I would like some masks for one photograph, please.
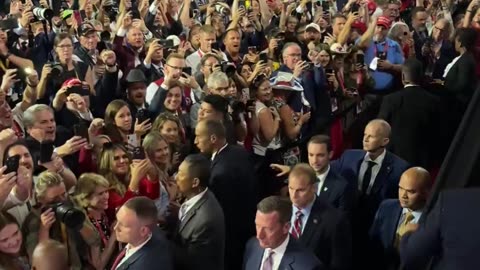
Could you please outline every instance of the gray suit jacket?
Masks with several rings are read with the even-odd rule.
[[[156,229],[153,233],[152,238],[140,249],[131,256],[124,262],[118,266],[117,270],[155,270],[160,268],[163,270],[173,270],[173,262],[170,250],[168,241],[160,230]]]
[[[293,237],[290,237],[286,250],[279,266],[278,270],[326,270],[324,266],[312,252],[301,247]],[[259,270],[262,262],[263,255],[265,250],[259,244],[258,240],[254,237],[247,242],[242,270]]]
[[[208,189],[203,197],[188,211],[184,219],[178,225],[174,240],[176,248],[175,251],[175,269],[182,270],[224,270],[225,228],[225,223],[223,211],[214,194]]]

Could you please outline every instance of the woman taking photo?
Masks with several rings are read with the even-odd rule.
[[[167,112],[162,113],[156,118],[151,131],[159,132],[160,134],[166,141],[170,147],[170,169],[176,170],[180,164],[189,152],[189,147],[185,140],[185,134],[180,121],[177,116]]]
[[[19,226],[16,220],[13,216],[6,212],[1,212],[0,215],[0,270],[26,270],[30,269],[29,263],[27,258],[22,250],[23,240],[22,234]]]
[[[131,160],[124,146],[120,144],[109,144],[104,146],[104,149],[99,160],[98,169],[98,173],[107,179],[109,183],[109,194],[107,216],[110,220],[114,220],[116,211],[120,207],[129,199],[136,196],[146,196],[152,199],[158,197],[158,188],[147,189],[144,184],[148,184],[148,182],[142,182],[142,180],[150,169],[152,165],[148,159],[136,161],[132,164]]]
[[[134,131],[135,132],[131,133],[133,120],[128,104],[124,100],[117,99],[110,102],[106,109],[104,119],[104,123],[103,134],[108,135],[113,143],[118,143],[129,144],[129,136],[133,136],[133,138],[137,143],[138,146],[142,136],[151,128],[151,124],[146,121],[142,123],[138,123],[138,119],[135,120]]]
[[[272,100],[273,96],[270,82],[266,76],[260,75],[253,82],[251,90],[255,97],[255,114],[251,117],[256,117],[258,122],[259,130],[254,136],[252,144],[256,169],[258,177],[264,181],[260,185],[260,196],[266,196],[278,193],[281,184],[275,176],[269,166],[273,163],[281,163],[281,156],[278,150],[281,148],[280,129],[280,125],[281,119],[278,111],[272,104]]]
[[[108,264],[111,260],[112,255],[116,248],[116,238],[114,230],[112,230],[112,224],[113,220],[109,220],[105,212],[108,208],[109,192],[109,182],[103,177],[97,174],[87,173],[80,176],[77,183],[73,197],[75,204],[84,211],[86,217],[83,228],[80,232],[85,243],[86,249],[85,254],[89,255],[88,260],[94,269],[101,270],[105,269]]]
[[[73,58],[73,41],[69,34],[65,33],[61,33],[56,36],[54,42],[54,49],[56,56],[56,64],[48,63],[44,65],[37,91],[38,102],[46,104],[50,104],[50,99],[51,101],[61,87],[64,81],[73,78],[80,80],[84,85],[85,87],[89,89],[90,94],[94,95],[94,84],[93,73],[90,67],[86,64],[82,62],[76,62]]]

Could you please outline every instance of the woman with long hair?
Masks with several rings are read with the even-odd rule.
[[[109,183],[109,194],[107,214],[108,218],[114,221],[116,210],[120,207],[129,199],[136,196],[146,196],[152,199],[157,198],[159,193],[159,188],[148,188],[148,182],[142,181],[150,170],[152,165],[148,159],[132,162],[130,157],[124,145],[107,143],[104,148],[98,163],[98,173],[107,179]]]
[[[16,220],[13,216],[6,212],[1,212],[0,215],[0,269],[5,270],[26,270],[30,268],[27,257],[22,249],[23,241],[22,231],[21,233],[20,227]]]

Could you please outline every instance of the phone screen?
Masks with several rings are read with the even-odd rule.
[[[135,147],[133,150],[133,156],[132,154],[134,161],[135,159],[139,160],[142,160],[146,158],[145,152],[143,148],[143,147],[139,146],[141,147]]]
[[[54,145],[53,142],[42,142],[40,146],[40,161],[43,163],[51,162],[54,149]]]
[[[20,155],[16,155],[8,158],[5,162],[6,167],[7,167],[5,172],[3,173],[6,174],[13,172],[17,172],[19,167],[20,157]]]

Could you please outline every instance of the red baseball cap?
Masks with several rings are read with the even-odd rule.
[[[369,1],[368,0],[367,7],[370,12],[374,12],[377,8],[377,4],[373,1]]]
[[[384,16],[380,16],[377,21],[377,26],[383,26],[387,29],[389,29],[391,25],[391,21],[388,17]]]
[[[62,83],[62,87],[69,87],[77,85],[81,85],[82,83],[79,79],[75,78],[71,78],[66,80],[65,80],[63,84]]]

